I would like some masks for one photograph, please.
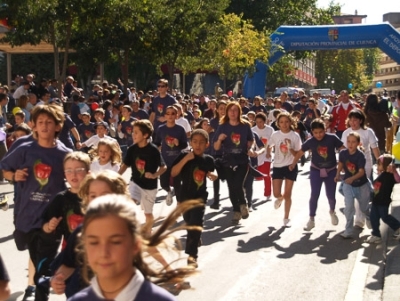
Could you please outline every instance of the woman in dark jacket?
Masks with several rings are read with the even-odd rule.
[[[379,104],[379,100],[376,94],[372,93],[368,95],[364,108],[364,112],[367,118],[367,123],[370,128],[375,132],[375,134],[378,139],[378,144],[381,154],[385,152],[385,142],[386,138],[385,133],[385,128],[388,128],[392,126],[387,113],[382,111]]]

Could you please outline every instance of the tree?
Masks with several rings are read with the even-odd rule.
[[[178,62],[178,66],[186,72],[194,72],[197,70],[217,71],[220,76],[230,79],[234,79],[239,75],[243,75],[246,71],[251,72],[255,71],[254,64],[256,60],[267,62],[269,55],[270,42],[269,35],[265,32],[256,31],[251,23],[241,19],[241,17],[234,14],[226,14],[221,17],[219,22],[209,27],[206,43],[203,44],[196,56],[183,58]]]

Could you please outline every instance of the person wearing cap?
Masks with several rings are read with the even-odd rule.
[[[96,135],[94,135],[87,140],[83,143],[81,143],[77,144],[77,148],[80,149],[86,147],[93,148],[97,148],[98,142],[102,139],[106,139],[111,141],[117,144],[119,149],[119,145],[117,141],[117,140],[107,135],[107,134],[109,130],[108,124],[105,122],[97,122],[94,127],[96,131]]]
[[[68,76],[66,79],[66,83],[64,87],[64,94],[68,97],[66,98],[70,98],[73,91],[76,91],[75,87],[73,86],[74,78],[72,76]]]

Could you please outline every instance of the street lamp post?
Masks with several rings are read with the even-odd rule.
[[[329,84],[329,88],[332,89],[333,84],[335,83],[335,79],[332,77],[332,79],[330,73],[324,81],[324,84],[327,85]]]

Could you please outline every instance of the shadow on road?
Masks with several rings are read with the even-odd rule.
[[[277,230],[273,227],[268,227],[268,230],[264,233],[258,236],[253,237],[246,242],[243,240],[239,240],[238,243],[238,247],[237,251],[241,253],[246,253],[255,251],[264,248],[269,248],[274,246],[276,240],[280,239],[280,235],[283,233],[286,228],[285,227],[281,227],[281,228]]]

